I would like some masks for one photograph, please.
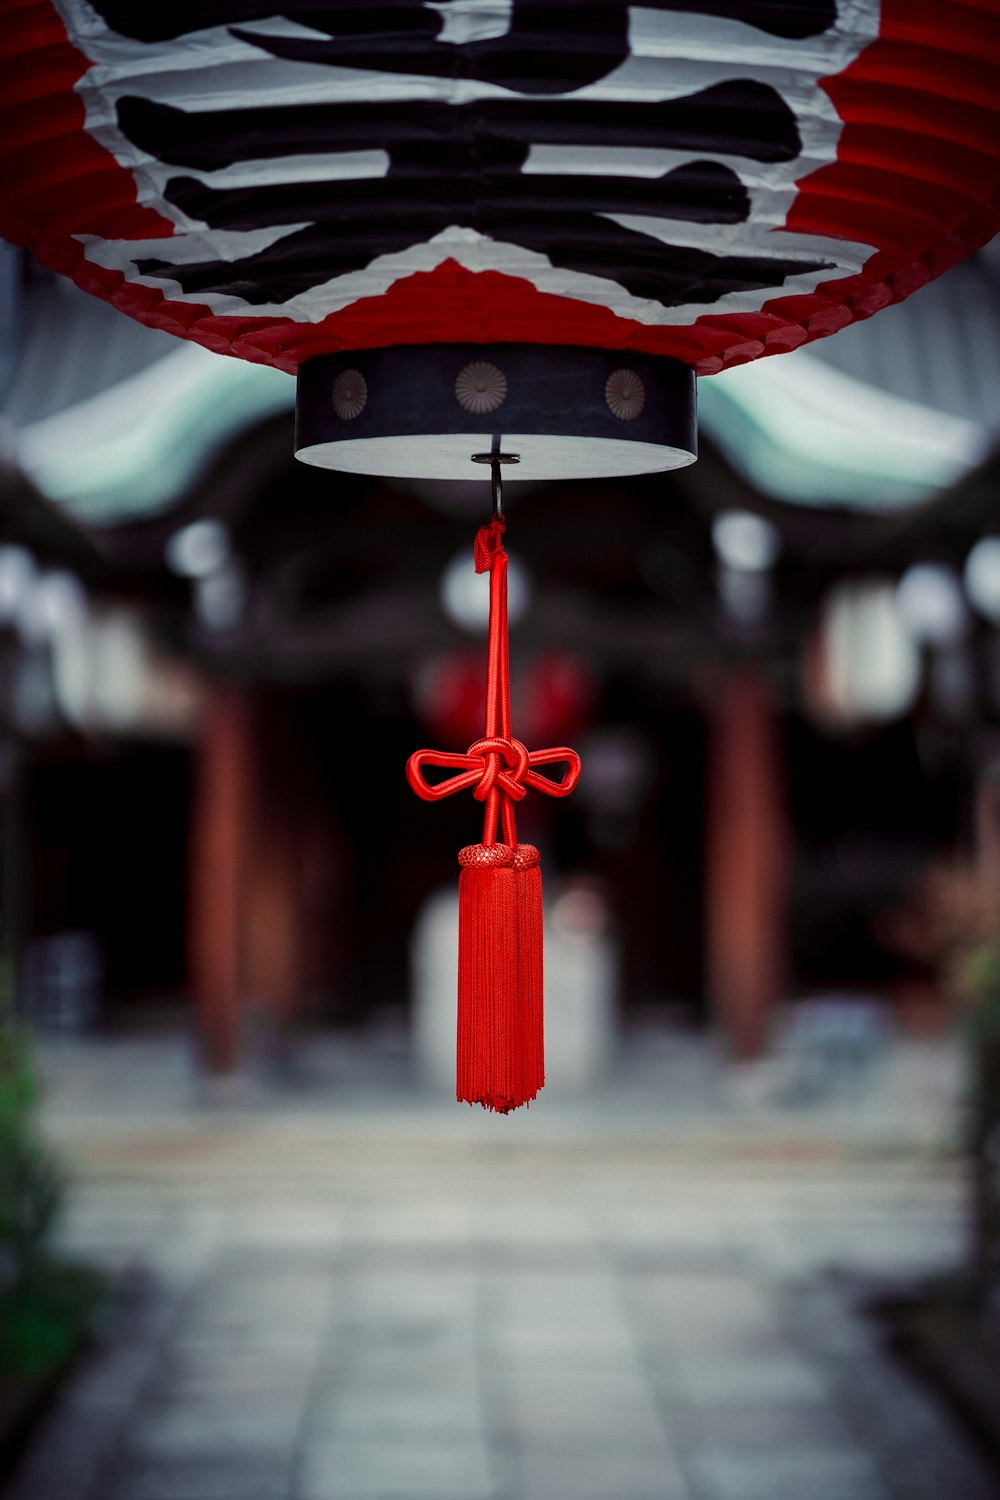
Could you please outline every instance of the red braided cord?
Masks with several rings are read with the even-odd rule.
[[[476,573],[490,570],[490,596],[485,738],[511,741],[507,615],[507,555],[501,542],[506,523],[495,517],[490,525],[479,529],[474,547]],[[504,841],[512,849],[516,844],[512,794],[502,798],[497,783],[501,757],[498,749],[487,753],[485,779],[492,771],[492,779],[485,800],[482,844],[489,846],[497,842],[498,813],[502,805]]]
[[[490,596],[485,735],[463,754],[421,749],[410,756],[405,772],[412,790],[424,800],[434,801],[471,787],[475,798],[485,803],[482,845],[489,847],[497,843],[498,822],[502,827],[504,844],[513,850],[517,845],[513,802],[522,800],[528,787],[561,798],[574,790],[582,767],[577,753],[566,747],[530,752],[511,736],[507,599],[507,555],[501,542],[506,523],[496,519],[478,531],[473,548],[476,572],[490,572]],[[422,768],[426,765],[457,769],[462,773],[431,786],[425,779]],[[536,765],[564,763],[567,768],[561,780],[557,782],[530,769]]]

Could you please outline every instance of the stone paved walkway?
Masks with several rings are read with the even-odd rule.
[[[945,1149],[950,1107],[940,1060],[917,1052],[836,1108],[801,1112],[762,1107],[717,1080],[703,1047],[632,1058],[591,1104],[543,1100],[525,1116],[502,1121],[427,1098],[409,1084],[399,1059],[317,1042],[292,1093],[262,1087],[223,1102],[193,1092],[180,1044],[169,1040],[71,1048],[49,1055],[49,1128],[80,1177],[62,1239],[117,1273],[121,1293],[96,1343],[33,1444],[6,1500],[997,1500],[1000,1487],[939,1408],[889,1357],[861,1305],[873,1286],[952,1263],[960,1252],[963,1194],[958,1168]],[[914,1130],[886,1096],[926,1105]]]

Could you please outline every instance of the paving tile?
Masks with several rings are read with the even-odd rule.
[[[350,1384],[313,1403],[307,1416],[306,1442],[322,1437],[378,1438],[390,1441],[423,1437],[433,1440],[474,1440],[481,1436],[483,1425],[482,1405],[475,1385],[460,1386],[411,1384],[407,1388],[399,1385],[389,1389],[374,1390]]]
[[[581,1439],[600,1437],[611,1443],[620,1442],[654,1444],[663,1435],[663,1424],[656,1410],[648,1400],[633,1402],[624,1401],[612,1404],[582,1404],[570,1397],[509,1403],[502,1431],[527,1441],[543,1438],[557,1438],[568,1443]]]
[[[460,1444],[418,1439],[410,1442],[372,1441],[347,1438],[307,1443],[301,1457],[296,1486],[296,1500],[380,1500],[491,1500],[496,1492],[484,1448],[478,1444]]]
[[[251,1446],[149,1456],[123,1454],[106,1475],[100,1490],[101,1500],[287,1500],[291,1493],[292,1459],[290,1454],[277,1455],[268,1450],[258,1451]]]
[[[414,1270],[396,1266],[386,1274],[380,1274],[378,1265],[361,1266],[344,1288],[350,1296],[350,1311],[353,1316],[379,1315],[387,1311],[419,1309],[441,1313],[452,1313],[456,1308],[473,1306],[475,1292],[475,1281],[471,1271]]]
[[[553,1335],[547,1344],[524,1345],[517,1341],[502,1343],[491,1339],[485,1342],[491,1358],[499,1367],[510,1371],[513,1379],[523,1383],[538,1383],[565,1378],[568,1373],[582,1381],[591,1380],[619,1382],[630,1379],[643,1379],[639,1348],[624,1339],[605,1340],[599,1336],[590,1344],[569,1337],[563,1344]]]
[[[403,1246],[444,1244],[450,1248],[468,1243],[470,1228],[469,1215],[465,1204],[458,1199],[445,1197],[437,1200],[409,1202],[378,1202],[354,1209],[343,1218],[342,1233],[346,1245],[363,1245]]]
[[[224,1234],[226,1245],[237,1245],[245,1254],[248,1250],[292,1252],[300,1254],[305,1248],[330,1252],[341,1245],[344,1235],[344,1209],[327,1204],[319,1205],[294,1199],[283,1198],[237,1205],[227,1221]]]
[[[519,1445],[514,1460],[518,1500],[689,1500],[690,1493],[673,1451],[665,1442],[641,1444],[625,1440],[577,1440],[570,1442],[557,1439],[544,1441],[535,1440]]]
[[[175,1344],[165,1349],[154,1367],[152,1385],[158,1399],[173,1399],[185,1396],[209,1396],[220,1393],[229,1395],[299,1391],[306,1393],[315,1378],[325,1350],[319,1343],[275,1348],[266,1344],[255,1349],[222,1347],[217,1344],[199,1343],[179,1346]]]
[[[148,1458],[196,1453],[215,1448],[237,1453],[262,1447],[291,1454],[303,1416],[305,1392],[300,1398],[289,1401],[283,1392],[271,1392],[266,1399],[219,1399],[218,1395],[201,1400],[148,1403],[130,1425],[128,1436],[129,1452]]]
[[[793,1449],[776,1446],[764,1454],[759,1449],[711,1447],[690,1456],[689,1463],[699,1500],[814,1500],[890,1500],[890,1494],[868,1456],[859,1450],[828,1446]]]
[[[629,1289],[649,1324],[666,1333],[674,1332],[681,1337],[688,1329],[701,1327],[708,1322],[732,1328],[755,1328],[774,1329],[774,1317],[767,1294],[750,1276],[721,1273],[698,1274],[676,1268],[633,1276],[629,1281]]]
[[[442,1344],[409,1346],[404,1350],[379,1344],[372,1345],[364,1342],[343,1344],[334,1337],[329,1352],[331,1356],[328,1366],[317,1378],[316,1389],[338,1391],[347,1383],[356,1390],[376,1394],[386,1392],[406,1393],[415,1389],[459,1390],[468,1386],[475,1388],[478,1376],[477,1349],[473,1339],[453,1347]]]
[[[623,1321],[589,1323],[585,1318],[570,1324],[559,1323],[507,1322],[502,1326],[489,1328],[488,1343],[494,1357],[521,1370],[553,1364],[602,1362],[618,1365],[635,1361],[636,1355],[635,1341]]]
[[[835,1448],[849,1441],[844,1423],[838,1412],[827,1403],[817,1399],[776,1402],[756,1400],[747,1395],[740,1398],[719,1402],[692,1404],[666,1403],[665,1412],[672,1431],[682,1435],[686,1449],[696,1447],[706,1451],[716,1446],[744,1451],[768,1451],[774,1448]]]
[[[354,1275],[345,1295],[334,1338],[342,1347],[363,1350],[366,1357],[380,1357],[406,1364],[415,1358],[439,1357],[459,1362],[473,1346],[477,1337],[475,1306],[471,1285],[459,1278],[451,1297],[447,1277],[392,1276],[379,1274],[366,1279]]]
[[[519,1436],[603,1437],[610,1441],[616,1438],[654,1443],[663,1439],[662,1425],[648,1387],[635,1367],[626,1369],[582,1367],[567,1354],[559,1367],[525,1373],[518,1379],[503,1384],[508,1428]]]
[[[523,1194],[507,1207],[495,1202],[487,1204],[474,1216],[470,1233],[475,1243],[508,1247],[568,1246],[577,1247],[586,1244],[591,1236],[591,1225],[585,1208],[547,1194],[544,1198]]]
[[[726,1245],[719,1221],[718,1211],[713,1206],[693,1213],[689,1205],[682,1214],[675,1208],[639,1208],[630,1204],[616,1204],[612,1212],[606,1210],[595,1217],[592,1231],[599,1242],[610,1246],[640,1248],[654,1252],[658,1256],[675,1255],[679,1252],[714,1255],[731,1252]]]
[[[258,1277],[240,1277],[227,1287],[217,1277],[186,1305],[173,1337],[174,1345],[205,1345],[235,1346],[268,1344],[275,1347],[314,1343],[322,1338],[332,1297],[330,1277],[317,1278],[309,1285],[262,1275]]]
[[[828,1398],[818,1372],[803,1359],[778,1347],[755,1358],[727,1357],[723,1351],[701,1354],[693,1352],[668,1361],[668,1383],[684,1402],[712,1405],[722,1402],[734,1403],[744,1399],[755,1404],[763,1402],[793,1402],[806,1398],[821,1402]]]

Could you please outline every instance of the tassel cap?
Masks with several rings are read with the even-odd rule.
[[[477,844],[464,847],[459,851],[458,858],[459,866],[463,869],[482,869],[513,868],[517,867],[517,852],[505,844],[499,843],[493,845]],[[523,847],[531,846],[518,846],[518,850]]]

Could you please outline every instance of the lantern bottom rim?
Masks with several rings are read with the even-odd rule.
[[[490,450],[496,434],[485,431],[478,435],[456,434],[428,434],[335,440],[297,447],[296,458],[312,466],[358,474],[398,478],[453,480],[473,480],[484,477],[481,467],[473,464],[472,455]],[[503,451],[518,455],[518,463],[504,469],[507,481],[553,481],[563,479],[581,480],[662,472],[687,466],[696,461],[696,453],[687,448],[653,443],[560,434],[518,434],[502,432]]]

